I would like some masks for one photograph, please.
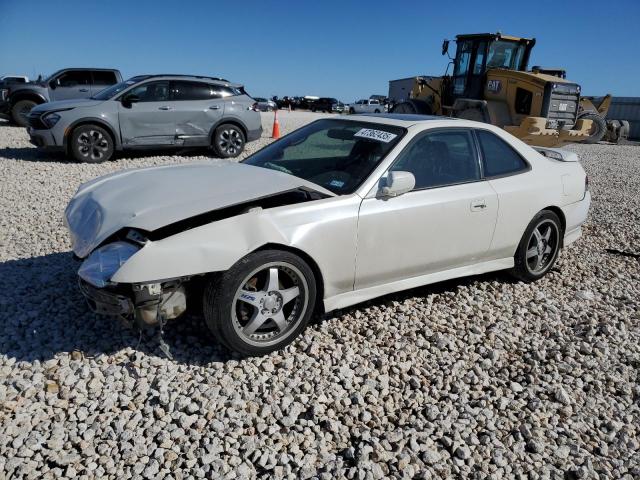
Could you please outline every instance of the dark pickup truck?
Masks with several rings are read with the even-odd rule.
[[[31,109],[36,105],[51,101],[88,98],[96,94],[100,91],[112,85],[122,81],[121,73],[115,69],[81,68],[67,68],[56,72],[45,80],[24,83],[6,82],[0,82],[0,114],[8,115],[12,121],[21,126],[28,126],[27,117]]]

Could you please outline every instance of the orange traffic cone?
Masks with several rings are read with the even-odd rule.
[[[280,138],[280,128],[279,123],[277,117],[277,111],[278,110],[274,111],[274,120],[272,134],[272,139],[276,139]]]

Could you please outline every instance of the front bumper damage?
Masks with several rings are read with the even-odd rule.
[[[186,311],[187,306],[185,285],[182,279],[161,283],[125,285],[112,285],[101,288],[95,287],[79,277],[79,287],[91,310],[98,314],[119,317],[127,326],[155,326],[180,316]]]
[[[592,121],[587,119],[579,119],[571,129],[565,129],[547,128],[547,119],[543,117],[525,117],[519,126],[509,125],[505,126],[504,129],[527,144],[544,147],[558,147],[568,143],[581,142],[589,137],[592,126]]]

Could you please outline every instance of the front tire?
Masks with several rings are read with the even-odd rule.
[[[245,141],[244,134],[240,128],[231,124],[225,124],[218,127],[214,132],[213,147],[217,155],[222,158],[229,158],[236,157],[241,154],[244,149]]]
[[[252,253],[209,282],[205,289],[203,301],[203,312],[208,327],[220,342],[231,350],[247,356],[263,355],[282,348],[292,342],[306,326],[313,313],[316,297],[316,284],[314,274],[308,265],[299,257],[289,252],[276,250],[266,250]]]
[[[20,100],[13,105],[11,109],[11,117],[14,123],[22,127],[29,127],[28,116],[30,112],[33,107],[37,106],[37,103],[31,100]]]
[[[563,235],[561,223],[557,215],[549,210],[543,210],[536,215],[528,226],[521,240],[514,257],[514,266],[510,273],[518,279],[528,283],[542,278],[554,265],[558,256]]]
[[[606,122],[601,116],[595,113],[589,113],[581,116],[579,119],[592,120],[592,126],[589,132],[589,136],[582,143],[592,144],[596,143],[602,140],[605,135],[607,131],[607,127]]]
[[[80,126],[73,130],[71,137],[71,142],[70,149],[73,156],[78,162],[97,163],[108,161],[113,156],[114,150],[114,142],[110,134],[103,128],[96,125],[89,124]]]

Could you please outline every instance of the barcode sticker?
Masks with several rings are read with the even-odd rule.
[[[374,129],[363,129],[354,134],[354,137],[366,138],[383,142],[388,143],[397,137],[397,135],[392,133]]]

